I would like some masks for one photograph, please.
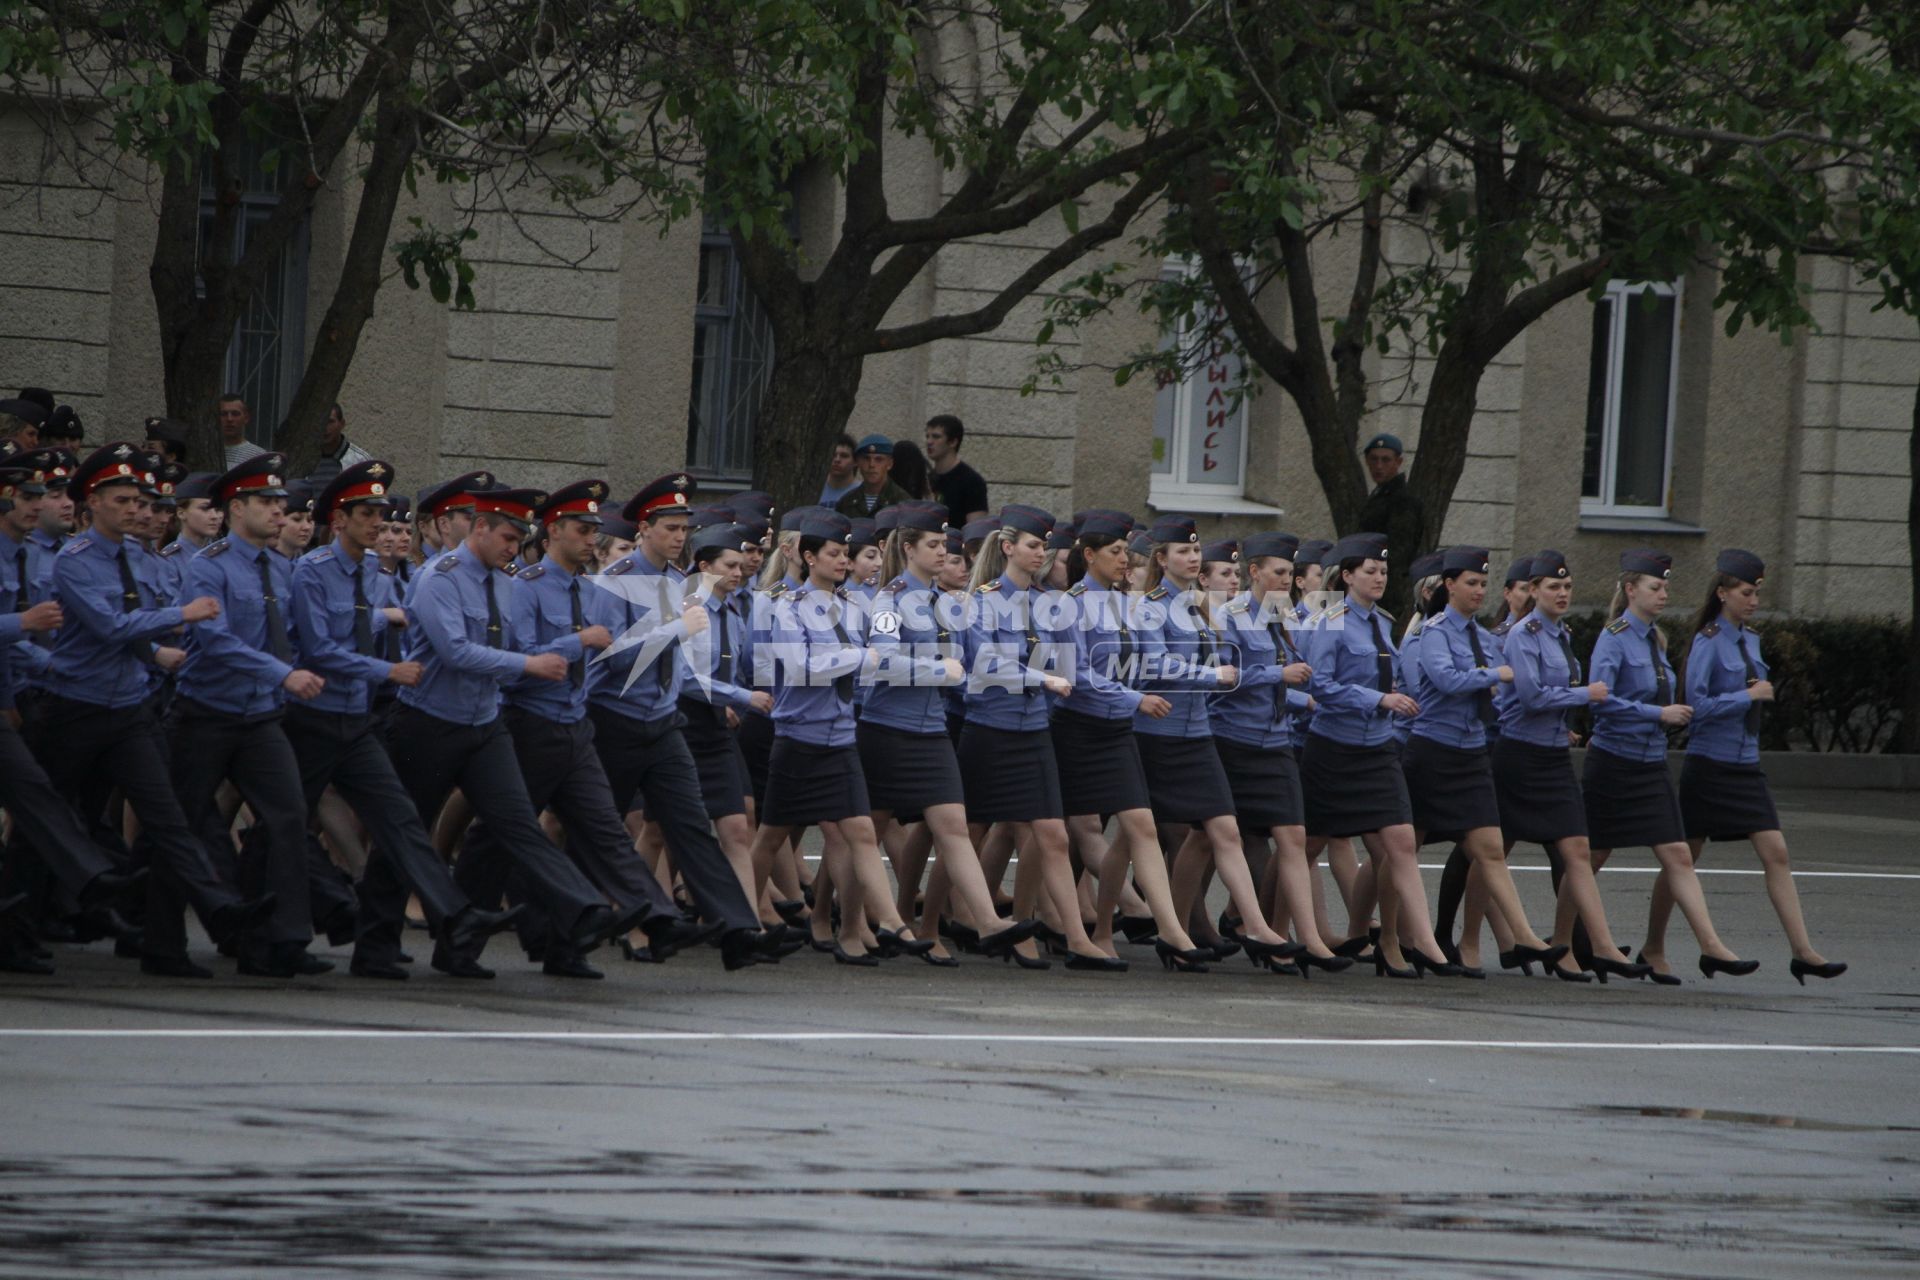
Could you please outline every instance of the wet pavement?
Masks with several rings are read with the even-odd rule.
[[[1797,987],[1759,875],[1708,875],[1708,898],[1723,937],[1764,966],[1750,979],[1582,987],[1497,973],[1487,982],[1386,982],[1352,973],[1299,982],[1228,962],[1211,975],[1164,974],[1137,948],[1131,974],[1026,973],[970,957],[957,971],[892,960],[878,972],[846,970],[812,954],[732,976],[708,953],[644,967],[602,952],[603,984],[548,979],[496,943],[497,982],[461,984],[426,971],[393,987],[334,975],[286,986],[228,976],[194,985],[143,979],[97,949],[63,952],[53,979],[0,978],[0,1276],[103,1275],[233,1277],[261,1275],[846,1277],[1029,1276],[1904,1276],[1920,1274],[1920,965],[1909,925],[1920,905],[1920,799],[1883,793],[1800,793],[1779,796],[1815,941],[1854,970],[1838,982]],[[1601,877],[1618,934],[1637,938],[1651,877],[1621,868]],[[1527,871],[1519,883],[1537,921],[1547,916],[1547,877]],[[1750,851],[1714,848],[1707,869],[1756,871]],[[1695,951],[1676,921],[1674,960],[1687,973]]]

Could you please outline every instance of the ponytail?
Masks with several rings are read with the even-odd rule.
[[[1623,572],[1617,582],[1608,609],[1606,620],[1610,622],[1620,617],[1626,611],[1627,599],[1626,591],[1628,586],[1636,584],[1644,578],[1652,576],[1635,572]],[[1654,624],[1652,631],[1659,649],[1664,652],[1667,647],[1665,636],[1658,626]]]
[[[1003,527],[988,535],[977,554],[969,580],[969,590],[975,590],[999,578],[1006,566],[1005,542],[1017,540],[1021,532],[1011,527]]]
[[[758,584],[761,590],[769,589],[786,577],[789,566],[789,557],[797,555],[795,548],[800,538],[798,530],[787,530],[779,534],[773,553],[767,557]]]

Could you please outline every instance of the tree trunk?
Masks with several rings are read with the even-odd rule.
[[[1920,388],[1916,388],[1909,442],[1909,493],[1908,526],[1910,594],[1909,605],[1909,622],[1905,658],[1906,678],[1898,749],[1907,752],[1920,752]]]
[[[844,430],[855,404],[863,369],[863,357],[837,355],[814,346],[787,346],[776,337],[776,352],[768,390],[761,407],[755,443],[754,483],[771,494],[779,510],[816,503],[836,434]]]

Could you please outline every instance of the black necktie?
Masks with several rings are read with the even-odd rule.
[[[1655,705],[1666,707],[1671,703],[1671,685],[1668,671],[1663,662],[1656,631],[1651,625],[1646,636],[1651,661],[1653,665],[1656,685],[1655,694]]]
[[[1497,722],[1498,717],[1495,710],[1492,689],[1488,688],[1480,691],[1477,697],[1478,706],[1477,711],[1480,721],[1485,725],[1491,725]],[[1477,668],[1486,669],[1487,663],[1483,647],[1478,634],[1480,629],[1478,623],[1471,619],[1467,620],[1467,632],[1472,654]]]
[[[1383,694],[1391,693],[1393,689],[1392,655],[1380,626],[1377,613],[1369,616],[1372,639],[1376,649],[1377,665],[1376,679],[1378,691]]]
[[[1112,612],[1119,641],[1118,659],[1112,676],[1118,682],[1127,683],[1131,669],[1132,645],[1130,631],[1125,622],[1125,606],[1120,592],[1108,589],[1108,608]]]
[[[1568,687],[1578,687],[1581,683],[1581,668],[1572,648],[1567,630],[1563,626],[1558,633],[1559,645],[1569,672]]]
[[[273,587],[269,557],[274,553],[263,548],[257,559],[265,614],[265,621],[269,650],[275,658],[282,662],[291,662],[292,650],[279,603]]]
[[[672,674],[672,658],[674,647],[679,642],[675,641],[664,646],[655,659],[655,671],[658,688],[664,692],[669,686]],[[663,610],[665,603],[671,599],[670,584],[663,575],[662,580],[663,588],[662,592]],[[672,621],[669,616],[666,621]]]
[[[852,646],[852,640],[842,624],[840,609],[837,603],[829,604],[828,613],[836,639],[842,646]],[[834,686],[837,696],[844,701],[852,700],[854,678],[851,672],[835,678]]]
[[[580,596],[579,578],[570,579],[568,589],[570,609],[570,619],[573,632],[578,635],[584,628],[584,619]],[[570,682],[575,689],[584,686],[586,668],[586,655],[584,647],[581,654],[570,666]]]
[[[1746,685],[1750,687],[1759,681],[1759,676],[1746,642],[1747,636],[1743,629],[1737,636],[1737,642],[1744,669]],[[1752,701],[1746,713],[1745,722],[1745,732],[1757,738],[1760,732],[1763,709],[1761,702]]]
[[[17,577],[13,605],[14,612],[24,612],[28,607],[28,548],[23,544],[16,551],[15,559],[17,570]]]
[[[356,565],[353,574],[353,596],[354,612],[353,631],[355,652],[364,656],[372,656],[375,651],[371,623],[369,602],[364,592],[364,565]]]
[[[1196,643],[1196,661],[1203,667],[1211,666],[1214,654],[1213,636],[1210,628],[1197,605],[1189,597],[1184,604],[1188,619],[1193,629]]]
[[[143,607],[143,599],[123,545],[115,555],[122,588],[122,613],[132,613]],[[133,645],[133,651],[140,662],[150,665],[154,664],[154,657],[146,644]]]
[[[1023,659],[1023,666],[1032,667],[1041,640],[1033,623],[1032,590],[1022,592],[1022,623],[1025,629],[1026,650]],[[1033,695],[1039,687],[1027,684],[1023,673],[1022,680],[1022,689],[1023,697]]]
[[[1283,624],[1277,616],[1269,620],[1268,626],[1274,640],[1276,663],[1283,667],[1296,660],[1293,644]],[[1275,687],[1274,712],[1274,724],[1285,717],[1288,687],[1283,678]]]
[[[484,589],[487,608],[487,618],[486,631],[488,647],[504,648],[502,622],[498,608],[492,571],[485,570]]]

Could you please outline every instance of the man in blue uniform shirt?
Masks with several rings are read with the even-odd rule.
[[[476,908],[455,884],[376,732],[372,709],[374,688],[417,685],[422,665],[385,657],[385,640],[406,623],[400,608],[385,606],[373,544],[380,535],[391,491],[392,468],[373,458],[343,469],[316,499],[316,523],[331,531],[332,541],[299,559],[292,569],[293,615],[302,663],[325,676],[328,684],[312,701],[289,707],[285,727],[299,765],[305,808],[311,811],[330,784],[353,809],[425,910],[430,926],[459,950],[477,950],[487,936],[506,927],[517,914]],[[328,899],[314,901],[315,922],[337,943],[355,936],[355,899],[337,888],[337,877],[322,873],[309,876],[310,889]],[[389,958],[376,960],[358,957],[351,969],[356,976],[404,980],[408,972]]]
[[[517,864],[531,898],[538,902],[561,936],[582,952],[630,931],[648,911],[644,905],[617,913],[548,838],[532,808],[500,707],[500,685],[523,676],[557,683],[568,679],[568,661],[557,653],[525,655],[514,651],[509,626],[513,580],[503,571],[519,551],[536,504],[547,496],[534,490],[489,490],[474,493],[472,528],[459,547],[432,560],[417,577],[407,611],[415,623],[407,655],[422,665],[420,682],[402,690],[390,733],[393,760],[424,824],[430,827],[455,785]],[[386,851],[373,849],[361,886],[361,921],[355,964],[392,966],[399,951],[407,888]],[[434,951],[434,967],[457,976],[483,978],[493,974],[443,936]]]
[[[271,888],[278,902],[270,929],[243,942],[238,965],[243,974],[280,978],[331,971],[333,965],[306,953],[311,932],[306,862],[306,814],[297,762],[281,725],[288,696],[308,701],[324,689],[324,677],[294,665],[294,644],[289,626],[290,566],[273,548],[285,519],[284,455],[267,452],[238,464],[213,483],[212,498],[225,512],[229,534],[193,557],[182,578],[183,595],[215,599],[220,611],[189,632],[173,710],[173,782],[187,821],[218,850],[231,856],[227,821],[216,800],[221,782],[230,780],[253,813],[257,828],[239,872],[243,884]]]
[[[221,605],[210,596],[194,597],[180,607],[156,608],[137,582],[124,544],[133,524],[142,472],[135,466],[139,450],[120,441],[96,450],[72,476],[71,490],[90,512],[91,528],[65,543],[55,561],[52,590],[65,618],[52,655],[47,689],[36,701],[29,739],[55,787],[73,796],[105,776],[117,780],[153,851],[141,962],[143,972],[168,976],[211,977],[187,957],[182,906],[192,904],[217,942],[249,933],[274,912],[272,894],[245,902],[220,872],[190,827],[169,780],[161,729],[148,702],[151,669],[183,662],[184,652],[155,642],[174,638],[183,626],[216,619]]]

